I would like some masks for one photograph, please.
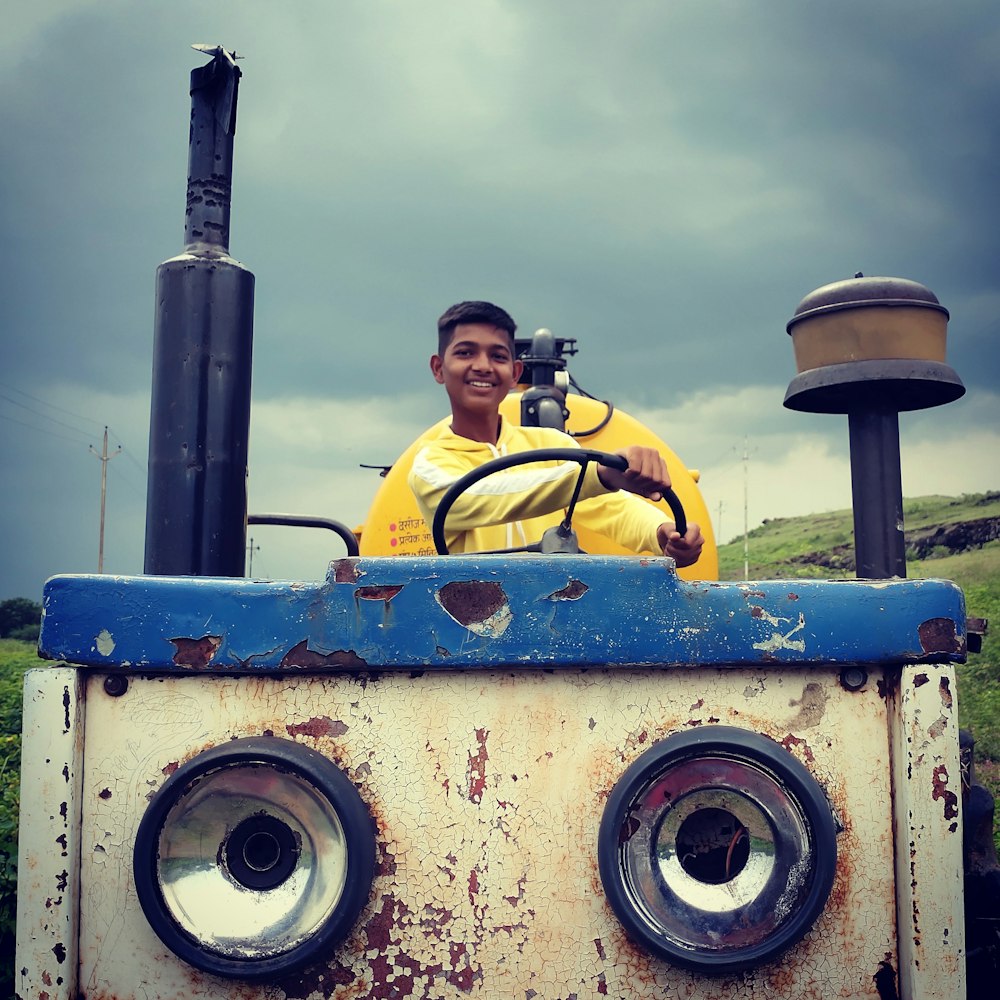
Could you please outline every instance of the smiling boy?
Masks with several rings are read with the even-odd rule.
[[[519,427],[501,418],[499,404],[519,380],[523,365],[514,356],[515,321],[503,309],[488,302],[463,302],[449,308],[438,321],[438,352],[429,359],[433,376],[446,390],[452,407],[452,422],[416,454],[408,481],[428,526],[445,491],[461,476],[494,458],[541,448],[579,447],[570,436],[550,428]],[[445,533],[450,552],[470,552],[519,547],[538,540],[546,528],[559,524],[570,501],[581,469],[578,462],[547,462],[505,470],[478,482],[459,498],[449,512]],[[574,520],[637,553],[660,553],[673,557],[679,567],[696,563],[704,542],[699,526],[691,522],[683,538],[662,510],[638,500],[638,496],[658,500],[671,483],[664,459],[654,449],[634,445],[617,452],[630,463],[626,471],[588,464]]]

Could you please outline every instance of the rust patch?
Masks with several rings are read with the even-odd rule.
[[[285,727],[289,735],[294,737],[304,735],[316,738],[321,737],[335,737],[344,735],[350,729],[342,720],[332,720],[327,717],[314,717],[305,722]]]
[[[339,584],[355,584],[361,575],[358,568],[356,559],[352,558],[345,558],[336,560],[331,563],[331,573],[334,583]]]
[[[548,595],[548,600],[577,600],[585,594],[590,588],[580,580],[573,579],[563,588]]]
[[[388,585],[384,586],[365,586],[357,588],[356,594],[356,598],[361,600],[382,601],[387,605],[403,589],[402,585]]]
[[[919,625],[918,632],[921,647],[924,653],[961,653],[963,649],[963,640],[958,636],[955,621],[949,618],[930,618]]]
[[[898,1000],[898,994],[896,984],[896,974],[891,962],[892,955],[886,952],[884,960],[880,962],[873,979],[880,1000]]]
[[[173,657],[173,661],[176,665],[196,669],[203,669],[211,662],[222,643],[222,636],[207,635],[198,639],[179,637],[167,640],[174,645],[176,651]]]
[[[933,789],[932,798],[936,801],[942,798],[944,811],[944,820],[951,820],[958,817],[958,799],[956,794],[947,788],[949,777],[946,765],[938,765],[933,769],[932,780]]]
[[[789,734],[781,740],[781,745],[790,752],[794,752],[792,747],[801,747],[801,755],[812,764],[815,760],[813,753],[805,740],[797,737],[792,734]]]
[[[112,796],[112,791],[108,788],[104,788],[98,793],[100,798],[104,800],[109,800]]]
[[[953,705],[953,698],[950,689],[950,683],[948,677],[942,677],[939,682],[939,691],[943,707],[947,709],[951,709]]]
[[[947,728],[948,720],[945,716],[940,716],[928,729],[928,735],[933,739],[939,738]]]
[[[167,777],[176,771],[180,762],[174,761],[167,764],[161,769],[163,774]]]
[[[899,671],[887,671],[882,678],[876,679],[876,686],[879,697],[884,700],[888,700],[896,695],[898,688],[900,677]]]
[[[502,609],[507,603],[507,596],[500,585],[490,581],[454,581],[441,587],[438,593],[438,599],[442,607],[459,623],[465,626],[485,622]]]
[[[400,917],[408,911],[404,903],[395,899],[390,895],[384,894],[381,899],[381,907],[372,917],[364,928],[366,934],[369,949],[384,952],[388,949],[392,941],[392,934]]]
[[[282,659],[279,667],[295,667],[314,668],[331,666],[353,668],[362,668],[367,667],[367,663],[352,650],[335,650],[326,654],[319,653],[308,648],[308,640],[304,639],[289,650]]]
[[[475,804],[480,804],[486,785],[486,765],[489,758],[486,742],[490,732],[482,727],[475,730],[478,749],[475,755],[470,752],[468,756],[468,770],[467,775],[469,791],[468,796],[469,800]]]
[[[801,598],[799,595],[793,592],[789,592],[787,595],[787,599],[790,601],[797,601]]]
[[[929,682],[929,678],[926,672],[915,676],[913,684],[914,688],[918,688]]]

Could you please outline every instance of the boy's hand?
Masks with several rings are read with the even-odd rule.
[[[599,479],[609,489],[624,490],[657,501],[662,499],[662,491],[670,487],[671,482],[664,459],[655,449],[641,446],[630,446],[615,453],[628,461],[628,469],[622,472],[603,465],[599,466],[597,471]]]
[[[705,540],[697,523],[689,522],[686,533],[683,537],[676,531],[673,522],[665,522],[657,528],[657,539],[661,547],[663,554],[673,558],[679,568],[689,566],[695,563],[700,556]]]

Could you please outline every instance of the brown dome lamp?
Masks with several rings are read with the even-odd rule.
[[[803,298],[786,328],[792,339],[798,373],[788,387],[783,405],[793,410],[820,413],[847,413],[849,422],[856,561],[856,575],[860,578],[906,577],[899,441],[898,412],[938,406],[956,400],[966,392],[958,374],[944,362],[948,312],[929,289],[915,281],[889,277],[866,277],[859,273],[853,278],[820,287]]]

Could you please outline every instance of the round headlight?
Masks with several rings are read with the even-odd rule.
[[[371,816],[353,784],[335,764],[315,751],[288,740],[262,737],[237,740],[200,754],[174,772],[155,795],[139,825],[134,851],[134,873],[138,899],[152,928],[168,948],[189,964],[208,972],[233,978],[256,979],[288,972],[324,955],[348,933],[368,898],[373,878],[375,845]]]
[[[821,788],[802,764],[778,744],[756,733],[717,725],[674,735],[650,748],[629,767],[610,793],[599,832],[599,870],[608,900],[629,935],[650,952],[674,964],[703,972],[722,974],[756,966],[774,959],[807,932],[826,904],[836,867],[836,830],[833,815]]]

